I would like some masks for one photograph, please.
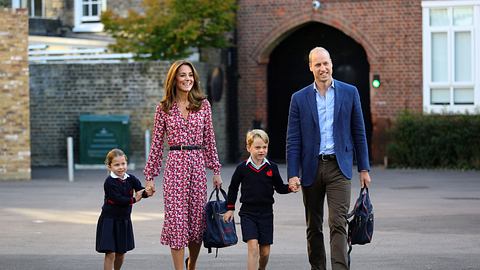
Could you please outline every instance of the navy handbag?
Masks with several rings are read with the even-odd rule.
[[[370,199],[368,190],[367,186],[361,189],[360,194],[351,213],[349,213],[347,217],[348,223],[348,234],[349,254],[352,248],[352,245],[358,244],[359,245],[363,245],[371,242],[373,236],[374,224],[374,215],[373,206]]]
[[[217,248],[216,255],[218,255],[218,248],[228,247],[234,245],[238,242],[234,220],[224,223],[223,216],[227,210],[226,201],[226,192],[222,189],[215,188],[210,195],[210,197],[205,207],[206,229],[203,236],[204,247],[208,249],[208,253],[211,253],[212,248]],[[223,195],[224,200],[220,200],[219,193]],[[211,200],[215,192],[216,196],[216,200]]]

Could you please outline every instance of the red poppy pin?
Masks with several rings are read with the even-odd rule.
[[[272,170],[268,170],[266,173],[267,176],[272,177],[272,174],[273,176]]]

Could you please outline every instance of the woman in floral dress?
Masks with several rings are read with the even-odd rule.
[[[210,104],[200,89],[198,75],[192,63],[182,60],[173,63],[168,72],[165,84],[165,96],[156,109],[151,147],[147,163],[144,172],[146,179],[146,188],[155,190],[154,177],[159,175],[162,161],[164,140],[167,141],[168,156],[164,170],[163,187],[165,218],[161,236],[161,243],[170,246],[173,263],[176,270],[183,269],[185,247],[189,248],[189,255],[185,261],[188,269],[195,269],[196,263],[201,246],[202,238],[205,227],[204,216],[204,206],[207,200],[207,183],[205,167],[213,170],[213,185],[219,188],[222,182],[220,175],[220,165],[217,153]]]

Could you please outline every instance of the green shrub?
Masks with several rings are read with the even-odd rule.
[[[391,140],[387,147],[387,154],[389,158],[389,164],[393,167],[434,168],[480,169],[480,115],[425,115],[408,112],[404,112],[399,115],[392,129],[389,131]]]

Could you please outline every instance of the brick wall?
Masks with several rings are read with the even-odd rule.
[[[0,8],[0,94],[1,98],[0,103],[0,180],[28,180],[31,178],[30,165],[30,142],[29,109],[28,66],[27,50],[28,22],[28,16],[26,10],[21,10],[13,12],[9,9]]]
[[[78,149],[79,114],[121,114],[130,116],[130,160],[139,166],[143,166],[145,153],[144,134],[146,129],[152,130],[155,107],[163,96],[163,82],[169,66],[169,62],[139,62],[135,63],[103,64],[38,64],[30,66],[32,154],[32,166],[63,166],[67,165],[66,154],[66,137],[72,136]],[[226,148],[224,105],[225,97],[219,102],[212,103],[213,122],[216,133],[218,150],[221,161],[226,159]],[[205,91],[209,69],[206,63],[196,63],[195,66],[201,76],[201,84]]]
[[[382,160],[385,149],[385,130],[394,116],[400,111],[406,109],[422,111],[422,21],[420,0],[360,0],[352,1],[342,0],[320,1],[323,5],[317,12],[311,8],[311,1],[289,0],[280,1],[258,0],[240,0],[237,21],[238,52],[239,58],[239,113],[240,117],[239,132],[240,139],[251,126],[251,121],[256,118],[267,120],[267,113],[265,103],[267,91],[267,75],[266,70],[270,54],[277,44],[292,32],[308,22],[319,22],[336,28],[352,38],[365,49],[370,66],[370,78],[376,73],[381,74],[382,86],[378,89],[370,89],[371,108],[373,129],[372,147],[374,160],[378,162]],[[240,142],[239,149],[243,148],[244,143]]]

